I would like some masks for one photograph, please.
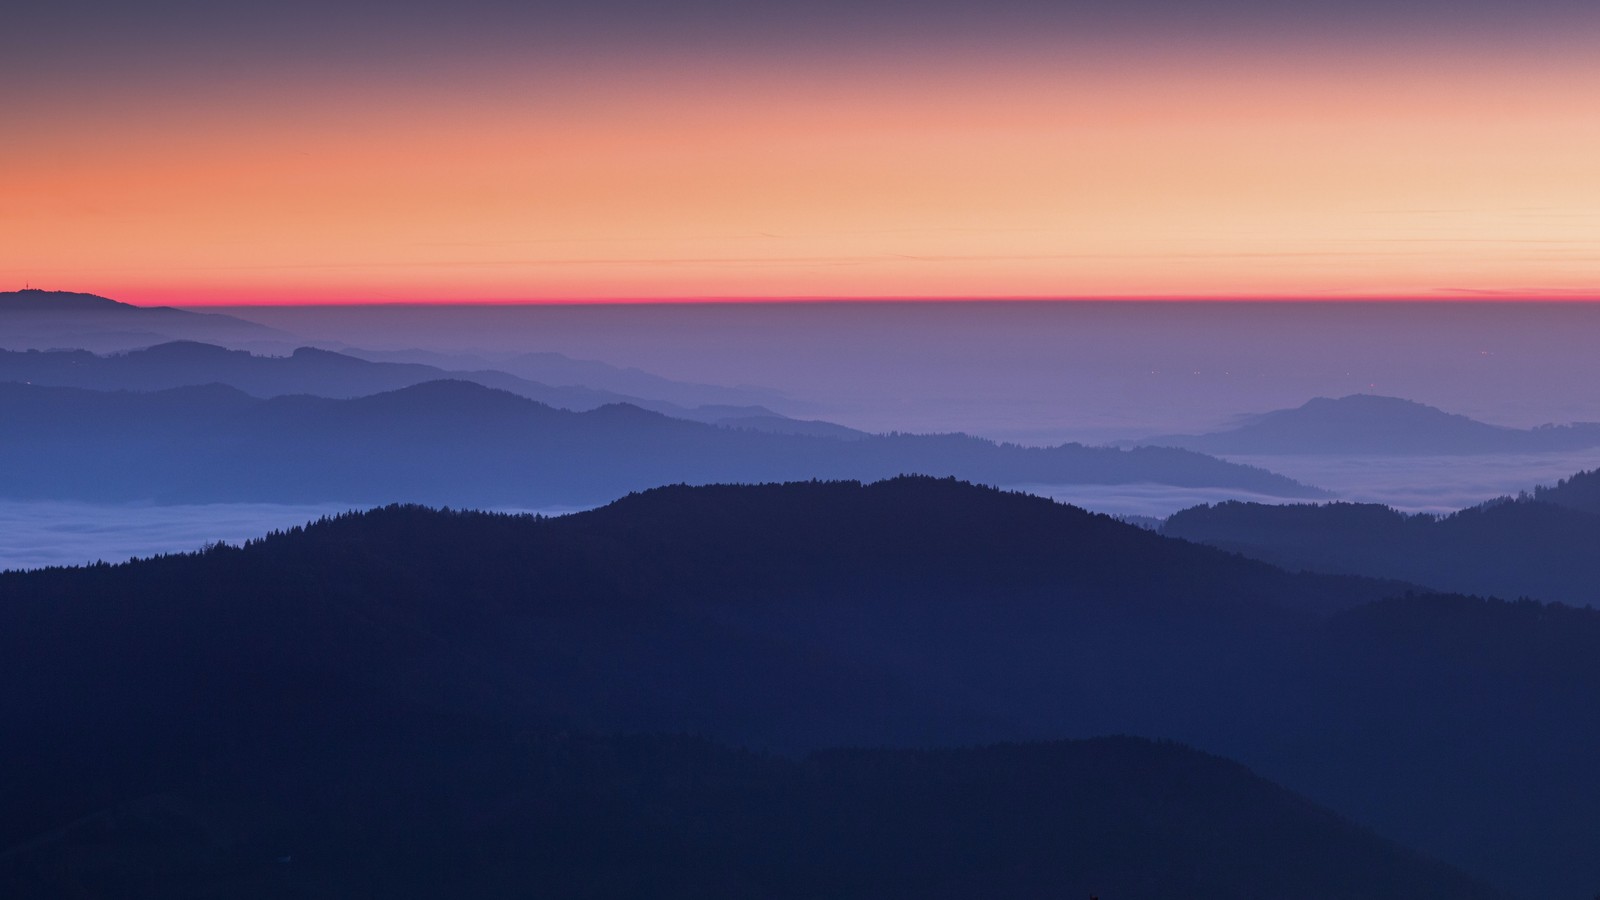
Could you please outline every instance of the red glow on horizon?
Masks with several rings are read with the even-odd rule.
[[[818,304],[1011,303],[1253,303],[1276,304],[1345,303],[1461,304],[1482,303],[1600,303],[1600,291],[1443,291],[1429,294],[1255,295],[1212,294],[1208,295],[1029,296],[784,296],[533,298],[470,298],[393,300],[389,299],[313,299],[290,301],[272,297],[257,298],[237,297],[221,300],[210,297],[187,298],[180,292],[145,296],[86,290],[135,306],[191,308],[296,307],[470,306],[584,306]]]

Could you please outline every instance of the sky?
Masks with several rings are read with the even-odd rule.
[[[249,4],[88,1],[8,6],[0,30],[12,37],[0,61],[0,286],[86,290],[141,304],[842,298],[1595,298],[1600,284],[1600,5],[1588,0],[1357,0],[1340,3],[1255,0],[727,2],[378,2]]]

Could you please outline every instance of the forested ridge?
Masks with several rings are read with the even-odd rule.
[[[516,736],[680,733],[787,757],[842,746],[933,748],[1125,734],[1172,739],[1233,759],[1354,821],[1528,897],[1558,896],[1593,881],[1596,787],[1587,775],[1600,732],[1590,709],[1600,686],[1600,614],[1569,607],[1424,594],[1396,582],[1291,573],[1041,499],[945,480],[906,477],[885,482],[657,488],[587,513],[549,519],[397,506],[331,518],[240,546],[128,563],[0,575],[0,712],[25,738],[0,746],[8,798],[0,844],[26,843],[84,816],[188,785],[191,772],[227,772],[231,760],[269,779],[284,759],[317,758],[340,747],[389,747],[401,791],[409,766],[501,765]],[[301,751],[280,750],[286,735],[303,735]]]

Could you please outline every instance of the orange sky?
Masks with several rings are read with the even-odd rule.
[[[0,285],[86,290],[141,303],[820,297],[1051,297],[1600,296],[1600,59],[1397,54],[1352,58],[1162,57],[1130,75],[1126,65],[1025,54],[959,65],[908,58],[800,72],[750,62],[587,77],[491,66],[444,80],[251,86],[207,95],[116,97],[36,114],[30,129],[0,144]]]

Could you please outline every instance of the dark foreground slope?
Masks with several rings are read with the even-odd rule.
[[[388,726],[338,732],[331,747],[301,738],[187,784],[118,805],[0,856],[0,892],[9,897],[54,896],[198,898],[371,897],[950,898],[1098,896],[1138,900],[1296,897],[1300,900],[1465,900],[1492,896],[1481,884],[1384,841],[1231,763],[1177,745],[1122,738],[946,751],[828,751],[799,760],[728,750],[693,739],[526,734],[511,737],[434,722],[434,730]]]
[[[0,382],[0,498],[111,501],[204,502],[239,501],[384,503],[398,499],[452,506],[591,505],[632,491],[666,483],[755,482],[817,477],[874,479],[915,472],[995,483],[1103,484],[1140,482],[1223,487],[1289,497],[1319,496],[1320,492],[1278,475],[1181,450],[1093,448],[1072,444],[1051,448],[1023,448],[960,435],[883,435],[848,441],[810,435],[765,433],[674,419],[627,405],[605,406],[579,414],[466,382],[439,381],[352,400],[289,396],[261,400],[216,384],[148,393],[100,392]]]
[[[1231,502],[1186,509],[1171,516],[1161,528],[1164,534],[1227,549],[1291,569],[1400,579],[1441,590],[1508,597],[1527,597],[1587,606],[1600,605],[1600,567],[1595,564],[1600,541],[1600,515],[1542,500],[1495,502],[1441,517],[1423,514],[1409,515],[1374,504],[1276,505]],[[1576,496],[1577,491],[1551,491],[1543,496]]]
[[[0,717],[25,738],[0,744],[5,844],[26,840],[85,815],[184,783],[191,773],[255,758],[288,736],[395,726],[427,757],[428,734],[653,731],[687,732],[757,747],[798,750],[848,744],[930,746],[1127,733],[1170,737],[1237,760],[1340,813],[1529,897],[1581,896],[1599,883],[1600,783],[1590,775],[1600,744],[1600,615],[1563,607],[1405,594],[1396,584],[1296,574],[1034,498],[925,478],[863,486],[846,483],[660,489],[573,517],[542,519],[393,508],[335,519],[239,548],[130,564],[0,575]],[[441,749],[452,764],[470,772],[473,762]]]

